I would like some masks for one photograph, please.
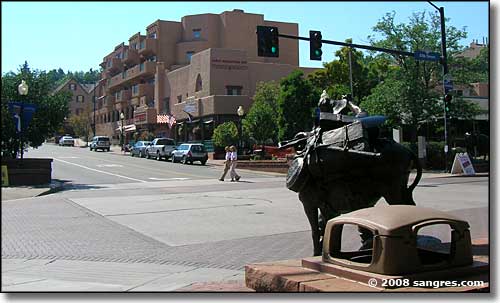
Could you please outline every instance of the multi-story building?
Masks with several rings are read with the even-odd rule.
[[[65,91],[70,92],[72,96],[70,101],[68,105],[69,109],[69,116],[66,118],[69,118],[74,115],[80,115],[92,110],[92,105],[94,84],[83,84],[78,82],[73,78],[69,78],[56,88],[53,92],[54,94],[61,91]]]
[[[240,105],[247,112],[251,106],[257,83],[261,81],[280,80],[299,66],[298,40],[280,39],[280,58],[257,57],[256,25],[277,26],[280,33],[298,36],[298,24],[264,20],[264,15],[246,13],[241,10],[234,10],[216,14],[206,14],[186,16],[179,22],[158,20],[147,27],[145,36],[137,33],[130,37],[128,44],[122,43],[106,56],[100,65],[103,69],[102,76],[97,88],[96,119],[97,134],[111,136],[118,140],[121,128],[120,112],[124,113],[124,129],[128,140],[134,132],[150,131],[157,136],[166,136],[174,138],[179,142],[209,140],[216,125],[228,121],[238,121],[237,109]],[[306,74],[316,69],[301,68]],[[173,117],[177,120],[175,124],[169,124]]]

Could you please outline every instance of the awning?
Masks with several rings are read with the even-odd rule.
[[[212,119],[205,121],[202,123],[209,124],[214,122],[214,120]]]

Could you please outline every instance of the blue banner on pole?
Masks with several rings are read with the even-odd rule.
[[[16,132],[21,132],[23,128],[26,129],[29,125],[37,108],[36,104],[32,104],[20,102],[8,102],[8,108],[13,117],[16,128]]]

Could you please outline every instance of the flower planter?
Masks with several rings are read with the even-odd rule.
[[[9,186],[34,185],[39,185],[51,183],[51,171],[52,169],[51,164],[54,159],[44,158],[27,158],[23,159],[1,159],[1,166],[7,165],[9,182]]]

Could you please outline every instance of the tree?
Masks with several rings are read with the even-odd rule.
[[[238,130],[236,124],[233,122],[226,122],[217,126],[214,130],[212,139],[215,146],[222,147],[233,145],[235,145],[238,139]]]
[[[36,70],[31,71],[26,61],[17,74],[12,72],[8,73],[2,77],[2,84],[1,109],[2,115],[1,150],[2,156],[15,158],[20,144],[18,135],[16,132],[13,120],[11,115],[8,111],[8,102],[13,101],[18,101],[36,104],[37,108],[28,127],[23,129],[23,135],[24,147],[29,146],[36,148],[41,145],[44,141],[61,127],[64,121],[64,117],[68,115],[68,104],[71,97],[69,93],[63,91],[51,96],[51,83],[47,73]],[[29,87],[28,96],[19,96],[17,88],[21,80],[25,80]]]
[[[280,140],[291,138],[297,133],[303,131],[307,131],[312,128],[314,119],[314,110],[320,95],[318,90],[313,89],[312,85],[304,76],[302,70],[295,70],[288,76],[282,79],[280,83],[280,93],[278,99],[278,136]]]
[[[399,55],[389,55],[384,53],[377,56],[391,60],[398,66],[397,70],[391,72],[381,85],[383,86],[362,102],[362,107],[370,107],[373,112],[377,109],[400,107],[399,110],[392,110],[390,119],[394,122],[398,120],[408,125],[412,129],[411,136],[411,141],[416,143],[416,133],[417,127],[421,121],[428,121],[442,116],[442,108],[439,104],[440,95],[436,89],[443,77],[441,65],[436,62],[417,61],[410,57]],[[410,52],[421,50],[440,52],[441,37],[440,32],[440,16],[436,13],[427,14],[426,12],[414,13],[410,18],[408,24],[395,24],[395,11],[387,14],[372,29],[383,38],[376,40],[373,36],[369,38],[373,46]],[[461,39],[466,38],[466,30],[460,30],[448,25],[446,29],[447,50],[449,58],[463,49],[458,43]],[[398,98],[388,103],[387,96],[382,95],[384,91]],[[398,93],[387,91],[390,87],[400,89]],[[378,110],[372,113],[384,114]],[[374,106],[373,102],[382,103]],[[397,101],[397,106],[391,103]]]
[[[88,142],[91,135],[90,135],[92,131],[92,124],[93,120],[91,116],[92,112],[89,108],[85,108],[83,112],[79,115],[72,115],[69,119],[69,123],[71,127],[72,127],[75,134],[77,136],[81,138],[85,138],[85,141]]]
[[[278,112],[277,101],[279,94],[279,86],[273,82],[260,82],[257,86],[253,104],[245,118],[242,120],[243,134],[248,137],[256,143],[263,145],[268,140],[275,142],[277,141],[277,122]]]
[[[348,47],[342,47],[340,50],[336,51],[335,56],[340,58],[324,64],[324,68],[311,73],[308,77],[314,87],[326,90],[330,97],[334,99],[339,99],[344,95],[351,93],[350,84],[349,50],[351,52],[351,60],[353,84],[353,92],[355,99],[359,101],[364,97],[370,94],[371,89],[376,86],[379,81],[383,79],[383,73],[387,71],[389,62],[386,60],[369,57],[365,58],[362,52]],[[352,39],[346,39],[345,43],[352,43]]]

